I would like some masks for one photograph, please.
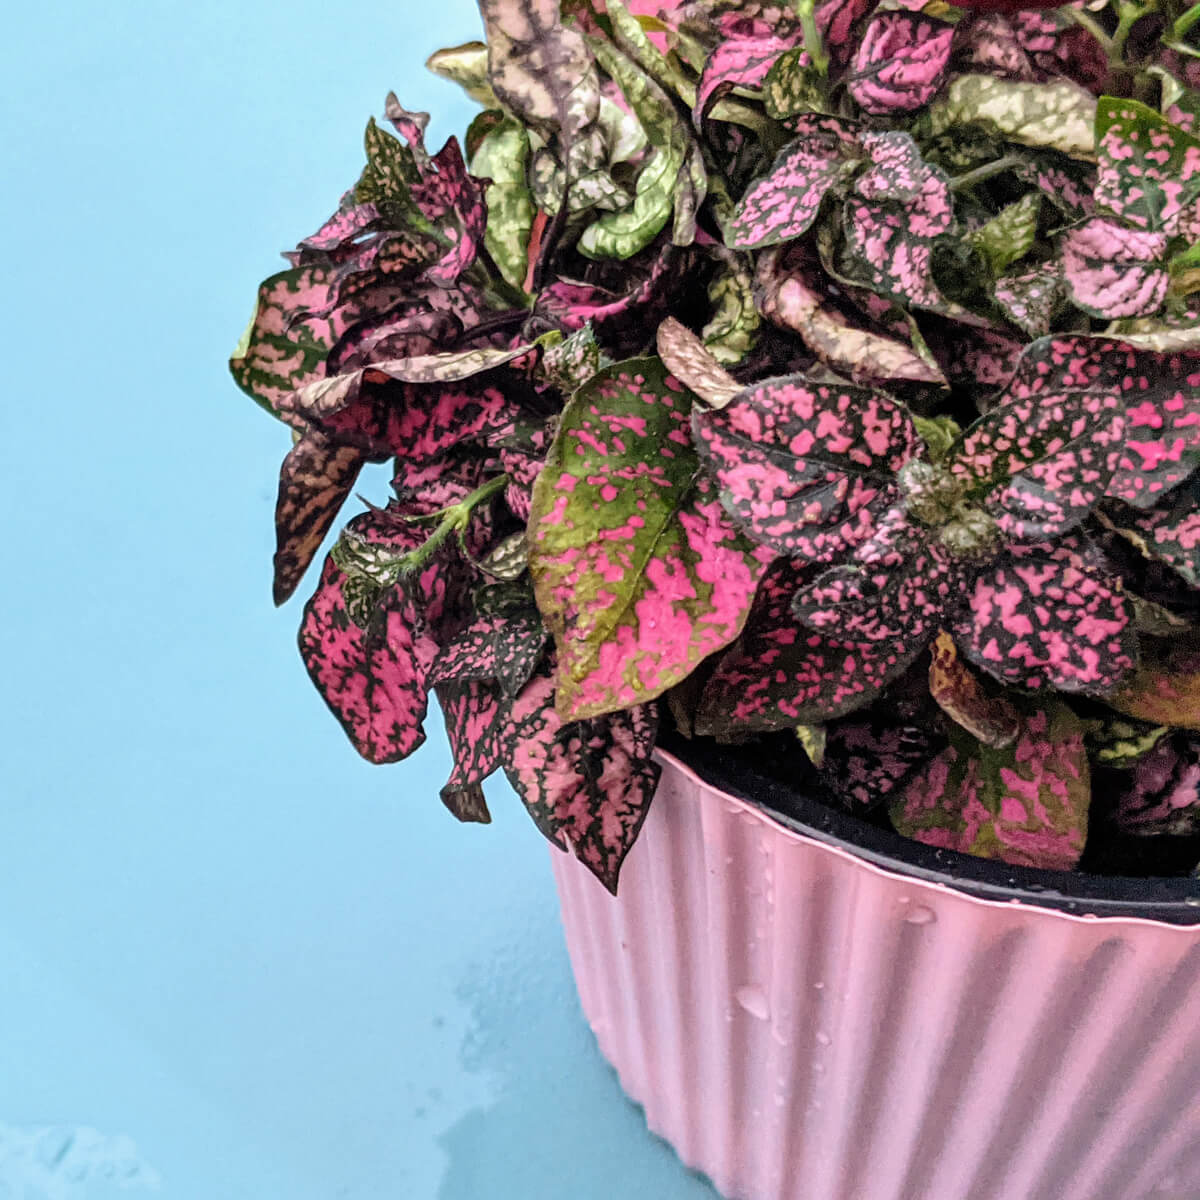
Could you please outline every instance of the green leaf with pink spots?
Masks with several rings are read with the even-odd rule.
[[[795,374],[748,386],[720,410],[696,410],[693,417],[696,445],[719,487],[722,506],[755,541],[783,554],[812,562],[827,562],[872,535],[877,516],[896,499],[895,472],[916,453],[921,441],[906,409],[884,394],[853,386],[812,382]]]
[[[929,845],[1037,868],[1069,870],[1077,864],[1086,840],[1091,789],[1083,723],[1063,703],[1027,703],[1018,737],[1005,749],[985,746],[960,727],[951,727],[950,744],[917,774],[890,807],[891,820],[899,832]]]
[[[1096,140],[1098,167],[1095,195],[1097,205],[1127,224],[1143,230],[1175,234],[1188,207],[1200,197],[1200,139],[1174,125],[1152,109],[1137,101],[1104,96],[1099,101],[1096,116]]]
[[[695,728],[700,735],[793,728],[798,724],[821,722],[854,711],[875,699],[886,685],[902,673],[924,648],[920,641],[857,645],[838,639],[836,629],[831,637],[803,627],[792,614],[793,600],[812,577],[813,569],[782,558],[771,566],[761,584],[743,634],[721,658],[702,692]]]
[[[965,658],[1003,683],[1031,690],[1053,689],[1065,693],[1103,693],[1118,683],[1136,663],[1137,646],[1131,610],[1120,581],[1088,543],[1066,536],[1052,545],[1013,546],[976,576],[967,589],[965,606],[949,628]]]
[[[628,360],[602,370],[577,392],[563,414],[556,439],[535,488],[529,527],[530,566],[539,607],[558,645],[558,705],[563,717],[574,719],[599,715],[652,699],[686,677],[702,660],[731,642],[742,629],[755,589],[772,552],[754,546],[729,520],[700,469],[690,435],[691,397],[655,358]]]
[[[797,119],[798,136],[780,151],[766,174],[750,186],[724,231],[726,245],[732,248],[753,249],[776,244],[796,238],[806,231],[815,220],[825,195],[852,171],[860,156],[855,128],[852,124],[831,117],[807,116]]]
[[[707,59],[696,90],[693,120],[699,130],[712,105],[723,95],[734,88],[757,88],[762,85],[775,62],[784,52],[796,48],[803,39],[798,25],[789,29],[759,36],[729,38],[720,42]]]

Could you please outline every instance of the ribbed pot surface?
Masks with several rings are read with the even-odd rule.
[[[627,1093],[644,1107],[649,1126],[735,1200],[1200,1200],[1200,929],[1129,918],[1087,918],[1024,905],[981,900],[938,884],[906,878],[782,826],[749,804],[718,791],[665,754],[663,780],[643,833],[626,863],[615,901],[573,858],[553,854],[568,947],[584,1012]]]

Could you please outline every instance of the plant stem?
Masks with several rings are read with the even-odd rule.
[[[1123,3],[1119,4],[1119,15],[1118,24],[1109,47],[1110,64],[1115,67],[1124,65],[1124,51],[1130,32],[1137,20],[1147,12],[1148,8],[1138,3]]]
[[[950,183],[951,190],[957,191],[966,189],[997,175],[1013,167],[1022,165],[1023,160],[1016,156],[1010,155],[981,166],[954,178]]]
[[[804,46],[815,69],[822,78],[828,75],[829,58],[824,48],[823,40],[815,20],[815,0],[796,0],[796,9],[803,31]]]
[[[469,523],[473,510],[504,488],[509,481],[508,474],[501,474],[480,486],[459,501],[433,513],[412,519],[418,521],[438,519],[438,525],[422,545],[402,557],[398,565],[401,576],[410,575],[424,568],[452,533],[457,533],[461,539]]]
[[[1200,3],[1197,3],[1180,15],[1173,23],[1167,35],[1164,40],[1170,42],[1180,42],[1200,18]]]

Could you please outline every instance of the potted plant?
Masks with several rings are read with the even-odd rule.
[[[237,383],[294,432],[280,475],[274,598],[282,604],[298,587],[366,462],[394,462],[393,500],[351,518],[325,560],[300,622],[300,650],[313,681],[361,755],[382,764],[420,746],[429,695],[436,694],[456,763],[441,800],[462,821],[488,821],[482,781],[501,770],[551,843],[582,1002],[604,1049],[656,1128],[732,1197],[1188,1198],[1198,1196],[1200,933],[1200,474],[1200,9],[1172,0],[1112,0],[1037,12],[1015,2],[954,7],[939,0],[694,0],[676,8],[578,0],[480,0],[487,40],[435,53],[428,64],[482,104],[463,141],[427,150],[424,117],[387,98],[387,131],[368,123],[365,168],[332,217],[265,284],[232,366]]]

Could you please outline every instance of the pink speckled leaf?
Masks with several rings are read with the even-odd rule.
[[[893,508],[881,516],[875,536],[856,552],[857,563],[834,566],[796,594],[792,612],[803,625],[826,636],[857,645],[901,645],[916,652],[935,634],[946,613],[959,602],[966,577],[963,566],[949,555],[930,530],[911,521],[901,508]]]
[[[876,517],[895,497],[894,473],[919,449],[920,441],[907,410],[886,395],[851,386],[815,383],[795,374],[751,385],[720,411],[695,411],[693,421],[697,447],[719,486],[722,505],[754,540],[787,555],[810,561],[828,561],[872,534]]]
[[[1168,490],[1184,480],[1200,463],[1200,350],[1161,352],[1139,349],[1116,340],[1078,336],[1045,338],[1031,345],[1021,359],[1008,392],[1015,398],[1036,397],[1072,391],[1121,397],[1125,407],[1123,447],[1105,494],[1142,508],[1154,506]]]
[[[440,651],[430,670],[429,683],[465,683],[482,680],[498,682],[505,695],[513,696],[524,687],[540,661],[548,641],[548,635],[537,612],[479,616]]]
[[[1086,839],[1091,788],[1082,724],[1065,704],[1048,703],[1027,709],[1018,738],[1003,750],[985,746],[964,730],[951,729],[950,745],[921,770],[889,810],[897,831],[930,845],[1032,867],[1069,870],[1078,863]]]
[[[1007,396],[965,433],[951,460],[950,469],[965,484],[969,498],[979,499],[1010,538],[1034,541],[1057,535],[1079,523],[1103,495],[1119,463],[1124,442],[1125,412],[1121,398],[1112,392],[1071,391],[1026,397]]]
[[[960,23],[955,57],[964,67],[978,72],[1013,80],[1032,81],[1035,77],[1034,69],[1028,53],[1018,37],[1008,17],[999,13],[980,13]]]
[[[941,84],[949,62],[954,26],[917,13],[902,11],[877,12],[868,23],[856,50],[847,83],[849,93],[864,111],[874,116],[885,116],[897,112],[911,112],[928,104]]]
[[[1200,140],[1171,123],[1155,111],[1137,101],[1104,96],[1099,101],[1096,118],[1096,143],[1099,162],[1095,195],[1097,205],[1129,225],[1142,229],[1174,234],[1187,207],[1200,198]]]
[[[438,701],[443,714],[454,763],[452,772],[440,793],[444,804],[461,822],[490,823],[491,818],[480,784],[503,765],[504,737],[507,730],[506,707],[494,686],[480,680],[440,684],[437,688]]]
[[[1194,836],[1200,832],[1200,738],[1190,733],[1179,733],[1161,741],[1134,765],[1130,773],[1128,786],[1118,797],[1114,813],[1116,827],[1126,833],[1144,836]]]
[[[650,757],[656,739],[658,719],[655,705],[641,705],[603,717],[564,724],[555,707],[553,677],[539,672],[510,703],[504,771],[541,832],[560,849],[569,850],[615,895],[617,891],[620,868],[647,815],[661,771]]]
[[[812,568],[780,559],[765,574],[744,633],[722,657],[702,693],[695,732],[705,734],[794,728],[797,724],[825,721],[865,706],[921,652],[922,643],[885,642],[868,646],[846,644],[800,626],[792,614],[793,598],[812,577]]]
[[[798,136],[780,151],[766,174],[750,186],[725,229],[725,242],[730,248],[753,249],[776,244],[798,237],[813,224],[826,193],[845,177],[859,156],[854,126],[831,117],[807,116],[798,120]]]
[[[944,740],[933,729],[897,723],[896,716],[882,704],[868,714],[857,714],[826,726],[825,753],[818,772],[826,786],[847,808],[857,813],[869,812],[891,798],[903,786],[916,770],[926,764]]]
[[[735,87],[756,88],[762,84],[777,58],[783,53],[799,45],[803,38],[798,27],[793,30],[756,37],[727,39],[718,44],[706,62],[696,90],[696,99],[693,111],[693,120],[698,130],[712,106],[722,93]]]
[[[635,359],[603,369],[577,392],[561,418],[558,435],[535,488],[529,530],[530,566],[540,609],[559,650],[558,705],[568,719],[594,716],[652,699],[685,677],[706,657],[729,643],[740,631],[770,552],[756,547],[728,520],[707,480],[700,475],[690,436],[691,397],[656,359]]]
[[[996,301],[1007,317],[1031,338],[1038,338],[1048,334],[1055,316],[1066,298],[1066,288],[1060,263],[1042,264],[1032,270],[1003,275],[997,280],[994,293]]]
[[[1200,477],[1192,475],[1186,484],[1169,493],[1162,503],[1154,508],[1141,510],[1130,508],[1111,515],[1112,524],[1148,557],[1168,564],[1195,588],[1200,588]]]
[[[380,585],[368,575],[347,573],[332,554],[326,560],[319,587],[304,609],[299,636],[300,652],[311,679],[360,754],[375,763],[399,761],[425,741],[422,725],[427,705],[426,675],[438,647],[427,631],[427,623],[439,619],[447,585],[442,568],[435,564],[424,570],[411,591]],[[350,523],[350,531],[389,554],[402,553],[418,546],[423,536],[419,529],[385,513],[371,513]],[[363,618],[354,610],[354,584],[366,584],[372,593],[371,618],[365,628],[359,621]],[[422,596],[419,613],[410,595]]]
[[[1135,665],[1136,643],[1130,609],[1118,577],[1108,571],[1094,549],[1071,535],[1053,545],[1011,546],[995,563],[978,575],[970,588],[966,605],[950,629],[963,656],[1001,682],[1032,690],[1051,688],[1063,692],[1102,692],[1113,687]]]
[[[756,277],[756,292],[759,309],[768,320],[798,333],[812,352],[825,364],[861,383],[903,381],[942,384],[946,381],[935,364],[905,342],[861,326],[830,288],[829,282],[810,259],[785,248],[773,248],[760,255]]]
[[[1094,316],[1109,319],[1152,315],[1160,309],[1166,297],[1168,282],[1166,261],[1168,239],[1166,233],[1131,229],[1111,219],[1096,217],[1069,231],[1063,239],[1061,250],[1064,277],[1070,297],[1075,305]]]
[[[303,435],[284,459],[281,469],[275,515],[276,543],[274,562],[273,594],[276,605],[282,605],[294,592],[355,483],[365,460],[364,453],[353,447],[337,445],[323,434],[311,429]]]
[[[847,246],[857,274],[879,294],[920,306],[936,307],[943,301],[932,277],[932,244],[954,227],[954,211],[948,179],[938,168],[925,164],[913,139],[903,132],[865,133],[861,139],[873,165],[856,179],[845,207]]]

